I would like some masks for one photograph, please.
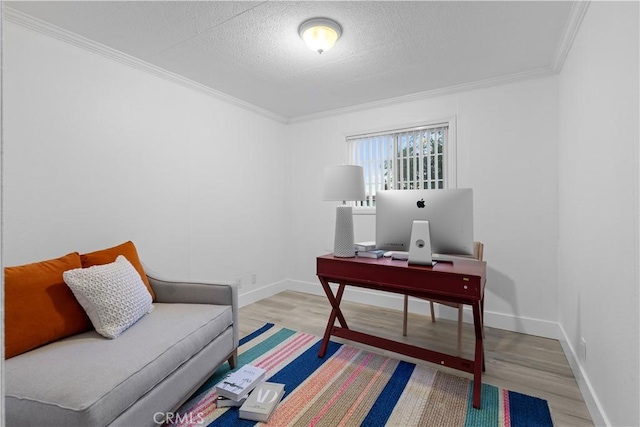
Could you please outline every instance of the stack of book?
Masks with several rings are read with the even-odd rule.
[[[361,242],[355,244],[355,249],[358,257],[375,258],[380,258],[384,255],[385,251],[383,250],[377,250],[375,242],[371,241],[372,242]]]
[[[217,402],[217,407],[239,407],[239,417],[244,419],[262,422],[267,422],[282,398],[284,394],[284,384],[268,382],[264,381],[266,370],[250,365],[246,365],[241,368],[231,373],[216,385],[216,391],[218,395]]]
[[[241,368],[231,373],[216,385],[216,391],[218,395],[217,407],[240,406],[245,402],[248,394],[260,383],[265,379],[266,370],[250,365],[246,365]]]

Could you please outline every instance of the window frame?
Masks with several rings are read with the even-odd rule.
[[[456,116],[454,115],[443,119],[433,120],[427,120],[414,123],[390,126],[384,128],[372,129],[367,131],[353,132],[344,135],[345,150],[347,158],[350,162],[352,161],[348,141],[350,139],[359,138],[398,133],[420,128],[447,127],[447,140],[444,146],[443,155],[443,163],[446,165],[443,177],[444,181],[444,188],[457,188],[457,139]],[[376,215],[376,207],[355,206],[355,202],[351,202],[353,209],[353,214],[358,215]]]

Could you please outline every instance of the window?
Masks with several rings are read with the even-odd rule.
[[[452,186],[449,169],[453,169],[448,162],[450,150],[449,134],[450,122],[393,131],[348,137],[347,140],[350,163],[363,166],[365,178],[366,199],[355,205],[359,207],[375,207],[375,195],[378,190],[397,189],[432,189],[447,188]]]

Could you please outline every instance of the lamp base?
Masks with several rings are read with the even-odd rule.
[[[352,207],[343,205],[336,208],[336,221],[335,228],[334,251],[334,256],[348,258],[355,257],[356,253],[355,251],[353,222]]]

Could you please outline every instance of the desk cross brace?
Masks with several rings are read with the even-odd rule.
[[[482,308],[478,301],[472,304],[474,319],[474,326],[476,338],[475,347],[475,360],[470,360],[396,341],[352,330],[348,326],[340,307],[345,287],[345,283],[340,283],[335,297],[327,280],[319,276],[321,283],[332,308],[318,356],[324,358],[331,335],[373,346],[383,349],[402,354],[463,371],[474,374],[473,393],[473,407],[479,409],[481,404],[481,372],[485,370],[483,345]],[[336,318],[341,326],[334,326]]]

